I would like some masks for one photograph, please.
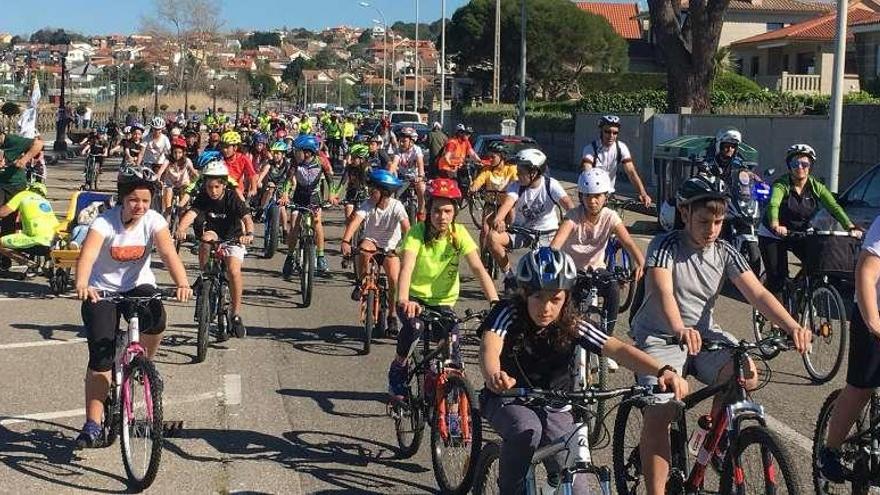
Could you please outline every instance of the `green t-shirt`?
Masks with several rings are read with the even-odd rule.
[[[14,162],[27,152],[33,146],[34,140],[15,135],[7,134],[1,148],[4,153],[7,166],[0,171],[0,184],[4,184],[21,185],[26,184],[26,173],[24,168],[20,168],[14,165]]]
[[[29,190],[26,190],[14,195],[6,205],[12,210],[19,212],[23,231],[27,236],[47,238],[51,239],[54,235],[58,222],[57,218],[53,211],[50,202],[39,194]]]
[[[410,229],[402,243],[403,251],[416,252],[417,258],[411,279],[409,296],[420,300],[429,305],[454,306],[459,295],[459,266],[461,258],[477,250],[477,245],[463,225],[456,223],[451,234],[443,236],[428,244],[424,244],[425,222],[420,222]]]

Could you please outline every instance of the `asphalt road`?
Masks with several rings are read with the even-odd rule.
[[[211,345],[206,362],[195,365],[193,305],[167,304],[170,326],[156,360],[165,384],[165,419],[184,423],[167,442],[153,493],[432,493],[436,491],[427,444],[411,459],[396,458],[393,426],[385,407],[386,370],[394,351],[393,340],[378,340],[369,356],[361,356],[356,304],[348,299],[351,277],[341,269],[338,247],[342,216],[338,209],[327,213],[331,276],[317,280],[313,306],[303,309],[297,287],[278,278],[283,253],[268,261],[249,254],[245,264],[244,320],[250,333],[246,339]],[[53,297],[44,278],[23,281],[0,280],[0,412],[0,493],[115,493],[127,491],[118,447],[75,452],[72,443],[83,420],[82,382],[87,356],[78,302],[69,296]],[[799,356],[786,352],[771,362],[771,384],[754,394],[772,418],[769,424],[785,439],[804,484],[810,480],[809,448],[816,416],[823,399],[843,382],[842,374],[824,386],[811,385]],[[57,212],[64,213],[70,194],[79,187],[81,162],[64,162],[50,168],[50,194]],[[750,308],[723,296],[715,314],[725,328],[742,337],[751,337]],[[466,273],[459,309],[486,307],[471,276]],[[643,248],[652,235],[653,221],[636,213],[625,216]],[[474,338],[464,340],[472,380],[478,376]],[[613,375],[612,384],[629,384],[631,374],[622,371]],[[196,269],[195,258],[187,252],[183,257],[192,279]],[[109,191],[114,186],[112,173],[103,175],[100,185]],[[595,453],[597,461],[609,462],[609,448]],[[163,283],[170,281],[158,262],[155,269]],[[617,335],[625,335],[625,323],[620,324]]]

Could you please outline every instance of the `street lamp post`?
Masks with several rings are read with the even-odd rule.
[[[445,20],[446,4],[446,0],[442,0],[441,3],[441,81],[440,116],[440,120],[441,126],[444,125],[445,111],[445,100],[446,78],[445,68],[446,50],[446,25]]]
[[[119,102],[120,80],[120,68],[118,64],[115,68],[115,77],[114,100],[113,115],[114,121],[118,121]]]
[[[368,8],[372,7],[379,15],[381,19],[381,23],[383,26],[383,89],[382,93],[383,103],[383,115],[387,110],[387,64],[388,60],[387,55],[387,43],[388,25],[387,20],[382,11],[368,2],[363,1],[358,3],[361,7]]]
[[[59,152],[63,152],[67,150],[67,128],[69,116],[66,111],[65,91],[67,70],[66,68],[67,48],[65,48],[65,52],[61,54],[61,86],[59,102],[58,117],[56,124],[56,138],[53,146],[53,150]]]
[[[154,116],[158,116],[159,112],[158,97],[158,93],[157,74],[158,66],[153,64],[153,75],[154,97]]]
[[[415,36],[415,69],[413,110],[418,113],[419,99],[419,70],[420,66],[419,47],[419,0],[415,0],[416,13]]]
[[[527,19],[526,0],[521,0],[521,62],[520,84],[518,126],[519,134],[525,136],[526,107],[526,76],[527,48],[526,25]]]
[[[212,95],[212,115],[214,115],[216,120],[216,88],[214,84],[210,84],[212,85],[209,85],[209,90],[211,91]]]

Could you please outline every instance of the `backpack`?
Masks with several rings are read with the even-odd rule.
[[[616,157],[616,167],[615,171],[618,172],[621,170],[622,159],[622,155],[619,141],[615,141],[616,149],[617,152]],[[598,152],[597,141],[595,140],[591,142],[593,153],[594,160],[593,166],[596,166],[598,161]]]

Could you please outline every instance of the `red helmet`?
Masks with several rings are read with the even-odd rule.
[[[183,149],[187,149],[187,146],[186,139],[180,136],[175,136],[171,141],[171,148],[178,147]]]
[[[276,139],[282,139],[286,138],[288,134],[286,130],[287,129],[282,128],[278,128],[275,133]]]
[[[462,198],[462,193],[456,181],[448,178],[437,178],[430,181],[427,188],[429,195],[433,198],[444,198],[457,200]]]

